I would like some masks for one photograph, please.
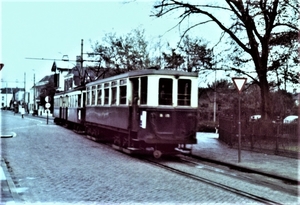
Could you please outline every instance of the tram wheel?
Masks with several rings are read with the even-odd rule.
[[[153,154],[154,158],[158,159],[162,156],[162,152],[159,150],[154,150]]]

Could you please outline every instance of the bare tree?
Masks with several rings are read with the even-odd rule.
[[[124,36],[116,36],[116,34],[108,33],[104,38],[102,43],[97,42],[93,49],[94,49],[94,52],[99,54],[101,62],[103,67],[113,70],[118,73],[126,72],[132,70],[146,69],[150,65],[149,54],[147,49],[148,43],[145,39],[144,34],[144,30],[136,29]]]
[[[254,76],[245,69],[239,67],[231,66],[231,70],[249,77],[260,87],[261,99],[261,113],[263,119],[269,119],[272,115],[272,109],[271,105],[269,81],[268,77],[269,73],[275,71],[268,68],[271,66],[270,56],[274,49],[271,49],[271,41],[275,42],[280,39],[289,34],[293,43],[285,44],[288,46],[297,43],[298,32],[299,6],[297,0],[249,0],[245,1],[239,0],[229,0],[219,1],[218,5],[208,4],[200,4],[186,3],[182,1],[172,0],[162,0],[154,6],[156,17],[161,17],[173,12],[178,12],[180,20],[179,25],[191,15],[199,15],[199,22],[192,25],[185,31],[183,35],[193,28],[197,26],[212,22],[219,26],[222,31],[230,37],[240,51],[248,55],[254,68],[256,75]],[[216,12],[223,12],[231,16],[231,25],[227,25],[223,18],[218,18]],[[243,63],[249,63],[249,59],[244,59],[236,57],[236,62]]]
[[[187,70],[188,72],[197,71],[208,69],[208,70],[215,69],[215,64],[214,60],[213,49],[208,48],[207,43],[202,40],[203,39],[195,38],[191,38],[190,36],[186,35],[183,39],[179,45],[179,48],[185,55],[187,63]]]
[[[162,53],[164,61],[168,64],[164,67],[167,69],[173,69],[178,70],[184,62],[184,58],[181,54],[177,53],[176,53],[175,49],[171,49],[171,54],[168,54],[164,52]]]

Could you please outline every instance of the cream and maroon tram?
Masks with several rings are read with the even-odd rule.
[[[129,153],[151,151],[155,157],[160,157],[162,153],[167,154],[179,153],[177,151],[187,151],[185,145],[196,143],[197,116],[198,98],[198,80],[197,73],[192,73],[180,71],[147,69],[145,70],[133,71],[107,78],[98,80],[87,84],[85,89],[81,88],[68,92],[57,94],[55,98],[54,116],[56,117],[55,121],[66,123],[79,130],[84,130],[88,138],[99,141],[112,141],[114,149],[119,149]]]
[[[144,70],[134,71],[89,83],[86,86],[86,110],[85,123],[87,134],[92,137],[101,140],[100,138],[112,140],[114,148],[121,149],[127,152],[136,152],[148,150],[152,150],[155,156],[159,158],[162,153],[168,154],[184,148],[186,144],[196,144],[196,138],[197,117],[198,95],[198,82],[196,73],[181,72],[177,71],[148,69]]]

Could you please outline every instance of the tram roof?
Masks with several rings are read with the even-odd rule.
[[[126,78],[134,77],[138,76],[153,75],[171,75],[181,77],[179,76],[194,77],[198,77],[198,73],[193,72],[189,72],[172,70],[164,70],[148,69],[144,69],[142,70],[137,70],[131,71],[121,74],[106,78],[97,80],[89,83],[86,85],[88,86],[92,85],[97,84],[100,82],[104,82],[116,80]]]

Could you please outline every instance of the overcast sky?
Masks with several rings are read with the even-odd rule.
[[[139,28],[145,29],[145,34],[150,42],[162,34],[164,39],[173,43],[179,41],[179,36],[182,30],[178,28],[168,32],[179,21],[173,17],[159,19],[151,16],[155,1],[139,0],[134,1],[130,0],[106,1],[101,0],[87,1],[48,1],[2,0],[1,7],[1,31],[2,35],[1,44],[1,57],[0,62],[6,64],[1,72],[1,79],[8,82],[8,86],[13,86],[24,87],[24,73],[26,73],[26,87],[32,87],[34,72],[37,81],[46,75],[51,74],[51,68],[53,61],[33,60],[26,59],[27,57],[32,58],[40,58],[61,59],[63,55],[68,55],[70,59],[75,59],[76,55],[80,55],[81,47],[81,39],[84,39],[84,52],[92,52],[91,45],[97,41],[101,42],[103,36],[108,33],[115,32],[119,35],[127,34],[134,29]],[[212,37],[212,32],[199,32],[199,37]],[[19,83],[16,86],[15,82],[17,79]],[[72,67],[72,64],[66,65]]]

